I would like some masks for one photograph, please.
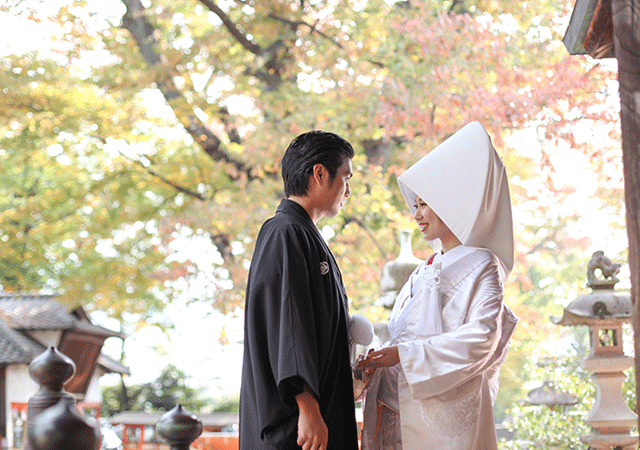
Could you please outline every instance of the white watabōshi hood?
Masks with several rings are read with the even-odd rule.
[[[466,125],[430,152],[397,178],[398,184],[408,206],[415,213],[415,196],[420,197],[440,218],[465,246],[489,249],[498,257],[501,263],[501,278],[504,283],[513,267],[514,261],[514,245],[512,215],[508,181],[504,165],[493,146],[490,137],[481,123],[476,121]],[[435,251],[440,251],[443,247],[438,239],[429,242]]]

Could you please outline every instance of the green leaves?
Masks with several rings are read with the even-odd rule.
[[[103,387],[103,413],[107,418],[124,411],[166,412],[179,403],[186,409],[195,413],[206,412],[212,400],[207,398],[202,389],[191,386],[189,376],[180,369],[172,365],[167,365],[156,379],[151,382],[130,386],[118,385]],[[228,409],[233,407],[227,405]]]

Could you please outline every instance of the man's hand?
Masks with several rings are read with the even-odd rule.
[[[356,366],[353,372],[355,379],[362,381],[365,387],[368,385],[375,372],[376,368],[366,367],[362,364],[367,357],[363,354],[357,358],[356,362]],[[371,353],[372,351],[368,352]]]
[[[298,430],[298,436],[297,443],[304,450],[326,450],[328,442],[328,429],[321,415],[317,401],[311,392],[306,391],[296,396],[296,400],[299,409]]]

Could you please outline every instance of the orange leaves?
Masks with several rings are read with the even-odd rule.
[[[441,136],[452,132],[463,123],[479,119],[494,131],[496,144],[502,144],[501,132],[504,127],[522,127],[535,121],[540,122],[546,128],[545,135],[548,139],[562,138],[574,146],[571,134],[566,132],[566,126],[573,117],[593,117],[588,108],[601,101],[592,94],[601,90],[602,74],[586,75],[589,71],[581,62],[563,53],[558,42],[543,39],[552,35],[544,31],[546,23],[538,21],[538,31],[532,33],[533,25],[529,29],[521,28],[516,20],[507,16],[430,14],[424,8],[399,17],[392,27],[398,35],[388,41],[386,62],[389,72],[382,94],[382,102],[374,119],[392,135],[404,135],[408,141],[418,136]]]

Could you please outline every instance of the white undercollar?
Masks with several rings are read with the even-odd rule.
[[[473,252],[474,250],[473,248],[462,245],[459,245],[448,251],[444,253],[438,252],[435,257],[433,263],[435,264],[440,263],[442,269],[454,263]]]

